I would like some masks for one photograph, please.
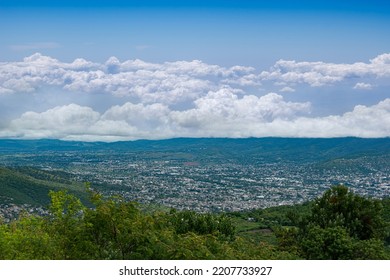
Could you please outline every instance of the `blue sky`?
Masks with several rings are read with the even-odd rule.
[[[358,119],[345,119],[358,114],[359,106],[365,106],[367,114],[379,114],[376,105],[380,107],[381,119],[390,122],[387,107],[389,95],[389,62],[386,54],[390,54],[390,3],[383,1],[127,1],[16,1],[0,0],[0,115],[0,137],[118,140],[145,138],[165,138],[181,136],[221,136],[236,137],[259,136],[348,136],[377,137],[390,136],[390,130],[357,128]],[[100,134],[94,130],[87,134],[56,131],[48,124],[45,128],[45,117],[52,118],[51,113],[66,120],[81,116],[95,125],[101,124],[119,127]],[[24,118],[26,113],[36,114],[36,122],[27,124]],[[308,127],[321,125],[331,128],[327,133]],[[142,115],[137,122],[128,121],[130,114]],[[284,122],[297,128],[285,131],[280,127]],[[215,126],[202,123],[207,118],[215,119]],[[114,110],[124,112],[121,117],[108,115]],[[163,121],[154,119],[146,114],[160,114]],[[242,106],[254,106],[251,116]],[[222,129],[224,120],[232,129]],[[305,133],[300,132],[301,126],[306,124]],[[331,124],[332,116],[340,118]],[[364,120],[375,121],[371,115]]]
[[[0,0],[2,28],[1,60],[17,59],[30,54],[35,43],[36,50],[63,59],[71,60],[81,56],[89,59],[103,61],[113,55],[121,59],[140,58],[150,61],[186,60],[199,59],[206,62],[227,65],[241,64],[255,66],[270,66],[276,59],[317,60],[326,60],[334,62],[352,62],[358,60],[367,60],[378,54],[385,52],[390,43],[388,32],[390,25],[390,4],[382,4],[386,1],[138,1],[10,1]]]

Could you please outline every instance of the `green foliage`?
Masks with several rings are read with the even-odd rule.
[[[7,225],[6,224],[0,225],[0,259],[55,259],[59,257],[57,244],[48,231],[47,224],[43,218],[34,216],[21,216],[19,220]]]
[[[230,213],[231,217],[239,218],[238,226],[237,230],[242,231],[249,230],[255,228],[272,228],[282,226],[291,226],[297,223],[298,219],[306,215],[310,212],[311,203],[305,203],[303,204],[291,205],[287,205],[271,207],[263,209],[255,209],[247,211]],[[250,223],[242,221],[253,221]]]
[[[148,249],[148,245],[152,243],[155,238],[155,231],[153,221],[149,216],[143,215],[134,203],[124,201],[118,199],[106,201],[98,201],[95,209],[89,209],[85,214],[84,220],[88,226],[87,234],[91,239],[90,241],[96,246],[98,255],[96,257],[100,259],[137,259],[144,258],[148,259],[153,252]]]
[[[381,203],[383,207],[382,216],[384,220],[386,223],[385,236],[386,234],[385,241],[386,244],[389,248],[389,252],[390,250],[390,198],[386,198],[382,200]]]
[[[260,259],[296,258],[293,254],[278,251],[275,246],[264,243],[254,243],[247,239],[240,238],[235,236],[235,228],[230,218],[225,215],[196,213],[192,211],[148,212],[142,211],[136,203],[125,201],[119,197],[105,199],[99,194],[89,188],[90,198],[94,208],[85,207],[78,198],[65,191],[50,192],[51,203],[49,209],[51,214],[46,217],[24,216],[10,224],[0,224],[0,259]]]
[[[60,248],[59,253],[61,259],[83,259],[88,258],[88,249],[90,244],[85,238],[85,232],[84,213],[86,208],[79,199],[65,191],[57,191],[59,192],[50,191],[49,195],[51,199],[51,203],[49,207],[50,215],[46,220],[48,225],[48,230],[55,242]]]
[[[306,258],[311,259],[350,259],[351,255],[352,247],[352,240],[345,229],[339,226],[322,228],[318,226],[311,226],[306,229],[307,231],[304,238],[302,238],[300,246]]]
[[[284,251],[288,251],[296,255],[300,255],[301,250],[297,241],[299,235],[299,231],[298,228],[294,227],[280,227],[276,229],[275,234],[277,238],[279,249]]]
[[[228,215],[222,214],[203,214],[190,211],[176,211],[152,212],[144,211],[136,203],[126,201],[120,197],[106,199],[87,186],[93,208],[86,207],[76,196],[64,191],[50,192],[50,215],[43,217],[24,214],[10,224],[0,223],[0,259],[221,259],[387,259],[390,255],[383,242],[386,237],[386,225],[380,201],[356,196],[343,186],[334,187],[312,203],[302,206],[277,208]],[[239,218],[257,227],[245,225],[246,231],[237,232],[235,225]],[[256,235],[260,235],[277,236],[278,246],[262,238],[252,238]],[[261,228],[265,221],[272,222],[272,228]],[[300,216],[298,209],[305,209]],[[258,220],[252,222],[253,217]],[[252,218],[250,223],[247,218]]]
[[[385,248],[383,245],[383,241],[376,239],[370,239],[366,240],[363,240],[355,241],[353,249],[353,254],[350,259],[359,260],[372,260],[376,259],[379,260],[388,259],[390,258],[390,254],[387,253]]]
[[[48,194],[50,190],[67,190],[74,195],[81,198],[85,203],[87,200],[87,195],[81,184],[65,184],[55,181],[49,181],[45,178],[41,178],[42,174],[47,174],[48,177],[50,174],[40,170],[31,168],[27,169],[12,169],[0,167],[0,203],[9,203],[11,202],[18,205],[27,204],[34,206],[46,206],[51,202]]]
[[[193,232],[201,235],[210,234],[220,236],[221,238],[234,239],[235,233],[235,228],[230,219],[230,218],[225,215],[220,215],[212,214],[208,213],[204,214],[197,213],[193,211],[181,211],[183,212],[172,211],[170,214],[170,219],[172,223],[176,233],[180,234],[184,234],[188,232]]]
[[[373,238],[383,239],[385,236],[385,225],[382,216],[382,206],[380,201],[366,198],[353,194],[346,186],[335,186],[328,191],[320,198],[315,201],[309,222],[318,225],[323,228],[339,226],[345,228],[350,236],[361,240],[365,240]]]
[[[383,218],[382,211],[383,207],[380,201],[362,197],[354,194],[345,186],[334,186],[323,194],[323,196],[315,200],[311,207],[311,211],[309,215],[299,218],[295,217],[297,222],[296,227],[292,229],[281,228],[278,233],[279,247],[290,251],[295,252],[304,258],[311,259],[384,259],[388,257],[385,252],[384,241],[386,237],[386,223]]]

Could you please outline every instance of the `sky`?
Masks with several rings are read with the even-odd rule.
[[[170,1],[120,1],[116,0],[74,1],[56,1],[0,0],[0,138],[25,139],[39,139],[43,138],[90,141],[113,141],[143,139],[162,139],[178,137],[334,137],[390,137],[390,4],[385,1],[252,1],[248,0]]]

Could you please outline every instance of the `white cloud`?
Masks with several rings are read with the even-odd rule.
[[[13,92],[13,91],[7,88],[1,87],[0,88],[0,95],[3,94],[12,94]]]
[[[376,65],[386,65],[390,64],[390,53],[387,53],[380,55],[375,58],[369,61],[373,64]]]
[[[7,128],[0,130],[0,137],[35,138],[52,138],[95,141],[95,140],[108,141],[143,139],[159,139],[177,137],[261,137],[270,136],[293,137],[339,137],[346,136],[369,137],[390,137],[390,99],[386,99],[373,106],[356,106],[353,111],[338,115],[323,117],[309,117],[310,103],[286,102],[281,95],[270,93],[262,97],[257,97],[252,95],[240,97],[228,88],[214,92],[209,92],[207,96],[197,99],[194,108],[185,110],[173,110],[164,104],[158,103],[148,105],[128,103],[110,108],[102,114],[95,111],[91,108],[74,104],[54,108],[41,113],[33,112],[26,112],[19,118],[12,121]]]
[[[211,65],[198,60],[157,63],[150,63],[137,59],[120,62],[116,57],[111,57],[104,63],[96,63],[80,58],[68,63],[37,53],[19,62],[0,62],[0,93],[13,94],[30,92],[39,93],[43,89],[49,88],[59,91],[68,91],[82,93],[102,93],[137,100],[141,103],[163,103],[169,105],[185,102],[192,102],[197,99],[205,96],[211,91],[217,91],[227,86],[244,92],[268,92],[261,83],[270,80],[277,86],[282,86],[281,92],[293,92],[298,85],[306,84],[315,87],[333,84],[344,81],[352,81],[351,88],[362,89],[374,84],[384,82],[379,79],[390,77],[390,54],[382,54],[373,59],[368,63],[359,62],[351,64],[340,64],[320,62],[301,62],[280,60],[268,71],[257,72],[256,68],[240,66],[224,67],[217,65]]]
[[[295,92],[295,89],[290,87],[284,87],[279,91],[282,92]]]
[[[279,83],[292,84],[300,83],[316,87],[332,84],[350,79],[375,78],[386,77],[390,77],[390,54],[382,54],[371,60],[370,63],[357,62],[352,64],[340,64],[320,62],[301,62],[281,60],[277,61],[275,65],[268,71],[263,71],[260,75],[261,80],[271,80]]]
[[[370,90],[374,87],[370,84],[361,82],[362,83],[356,83],[356,86],[355,84],[354,89],[365,90]]]
[[[82,107],[75,104],[71,104],[66,106],[56,107],[41,113],[31,112],[26,112],[18,119],[12,121],[9,128],[10,132],[14,132],[15,136],[31,138],[62,138],[68,134],[74,134],[78,135],[88,132],[89,128],[99,120],[100,114],[87,107]]]
[[[390,137],[390,98],[372,106],[357,105],[351,112],[323,117],[311,116],[313,109],[310,102],[291,102],[275,92],[260,96],[260,86],[264,86],[265,80],[272,80],[273,87],[281,88],[280,92],[294,92],[301,82],[317,87],[352,79],[351,88],[363,90],[374,89],[381,78],[390,76],[390,54],[384,54],[372,59],[370,63],[336,64],[317,62],[278,61],[270,71],[257,74],[254,68],[241,66],[225,67],[210,65],[198,60],[157,63],[150,63],[139,60],[120,61],[113,56],[104,63],[95,63],[80,58],[68,63],[36,53],[20,62],[0,62],[0,101],[17,100],[17,96],[36,96],[36,102],[45,101],[45,95],[53,99],[42,107],[33,102],[17,113],[20,117],[9,122],[3,121],[0,130],[0,137],[33,138],[53,138],[79,140],[98,140],[107,141],[141,139],[156,139],[176,137],[260,137],[269,136],[314,137],[356,136],[367,137]]]
[[[197,60],[189,61],[166,62],[161,64],[149,63],[139,60],[130,60],[121,62],[115,57],[109,58],[106,63],[102,64],[90,62],[83,59],[77,59],[70,63],[66,63],[38,53],[24,59],[23,62],[10,62],[0,63],[0,87],[13,93],[38,91],[44,87],[53,86],[70,91],[92,93],[106,93],[118,96],[124,96],[136,98],[144,102],[159,102],[170,104],[187,100],[193,100],[200,96],[205,95],[211,90],[216,90],[227,85],[233,85],[238,88],[245,87],[255,87],[260,85],[258,76],[254,74],[255,69],[250,67],[236,66],[227,68],[216,65],[210,65]]]
[[[366,137],[390,137],[390,99],[386,99],[371,107],[361,105],[355,106],[354,110],[346,113],[342,115],[319,118],[300,118],[288,124],[291,128],[291,130],[298,132],[293,136],[314,137],[343,137],[347,136]]]

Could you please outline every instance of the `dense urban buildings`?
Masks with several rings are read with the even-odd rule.
[[[3,149],[0,158],[1,165],[17,168],[33,167],[69,182],[91,182],[92,186],[107,196],[120,195],[127,199],[181,209],[190,209],[202,212],[237,211],[281,205],[301,203],[319,196],[332,185],[341,184],[349,186],[353,191],[362,195],[381,198],[390,195],[390,184],[389,139],[360,139],[354,138],[328,139],[293,139],[266,138],[262,139],[184,139],[157,141],[144,141],[111,143],[53,142],[39,141],[35,143],[15,142]],[[7,211],[17,211],[18,207],[26,208],[27,206],[14,205],[10,200],[6,207]],[[44,211],[38,207],[33,211],[38,212]]]

